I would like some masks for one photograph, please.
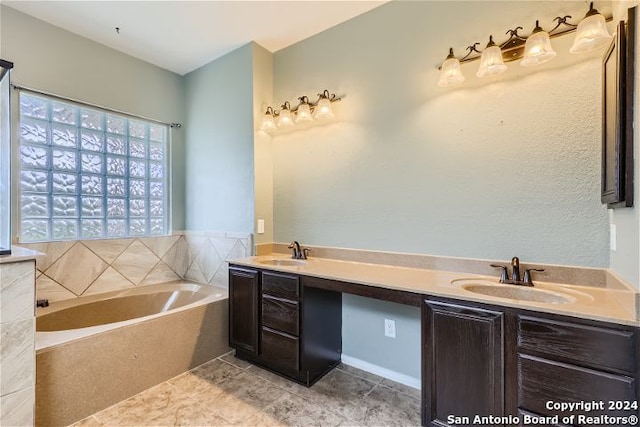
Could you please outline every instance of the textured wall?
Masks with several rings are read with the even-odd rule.
[[[12,78],[14,83],[122,111],[170,123],[184,121],[183,77],[46,23],[2,5],[2,29],[0,40],[3,58],[14,62],[15,66]],[[184,230],[184,145],[183,130],[173,129],[171,133],[172,146],[171,157],[172,175],[171,179],[172,191],[171,201],[173,229]],[[18,219],[16,210],[12,218]],[[14,120],[18,120],[18,114],[14,114]]]
[[[491,27],[491,22],[475,23],[464,29],[441,18],[462,8],[459,2],[393,2],[275,54],[275,100],[327,87],[347,96],[336,108],[342,119],[330,125],[274,137],[275,221],[276,241],[298,240],[319,245],[484,258],[507,259],[516,254],[527,261],[601,267],[608,266],[606,211],[599,202],[600,126],[600,55],[580,62],[563,51],[559,56],[574,60],[561,68],[557,66],[520,73],[519,78],[505,78],[452,90],[438,89],[435,65],[440,62],[451,38],[468,32],[471,39],[477,26]],[[476,1],[470,10],[496,8],[496,4]],[[517,9],[516,2],[500,3],[498,9]],[[476,70],[475,64],[464,69],[470,77]]]
[[[478,63],[463,66],[468,79],[465,86],[454,90],[438,88],[436,65],[442,61],[451,44],[461,51],[470,41],[486,40],[490,32],[520,25],[538,17],[566,14],[584,15],[584,2],[392,2],[274,54],[274,101],[280,101],[327,88],[346,97],[335,106],[338,118],[332,123],[274,137],[274,216],[275,240],[282,243],[297,239],[304,244],[505,260],[517,255],[528,262],[608,267],[608,230],[606,209],[600,204],[600,53],[578,57],[567,53],[571,37],[553,40],[559,55],[552,63],[530,70],[513,63],[505,75],[485,82],[473,77]],[[390,311],[374,302],[353,297],[343,301],[344,354],[411,376],[419,372],[417,348],[409,343],[383,337],[383,321]],[[406,308],[406,317],[397,334],[419,329],[419,319]],[[368,337],[364,347],[358,337]]]
[[[251,232],[254,227],[254,180],[253,155],[254,149],[253,110],[253,45],[250,43],[190,73],[185,76],[186,121],[186,207],[187,217],[186,226],[188,230],[211,230],[241,232]]]

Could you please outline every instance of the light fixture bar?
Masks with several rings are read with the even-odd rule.
[[[295,127],[295,123],[306,122],[311,122],[315,119],[328,119],[333,117],[333,112],[331,107],[331,103],[336,102],[342,99],[326,89],[317,95],[318,97],[317,101],[311,102],[308,96],[304,95],[297,98],[299,102],[295,107],[292,107],[289,101],[285,101],[279,111],[270,106],[268,106],[262,120],[260,129],[267,132],[275,131],[279,128],[288,128]]]
[[[511,37],[499,45],[505,62],[509,62],[521,59],[524,54],[524,48],[527,38],[518,34],[518,31],[524,29],[520,26],[509,30],[505,33]],[[554,18],[554,21],[559,21],[552,30],[548,32],[551,39],[563,36],[575,32],[578,26],[566,21],[572,16],[568,15],[567,16]],[[467,47],[468,53],[463,57],[459,59],[460,63],[472,62],[481,59],[481,52],[475,47],[481,44],[477,42]],[[610,15],[605,17],[606,22],[613,21],[613,16]],[[441,70],[442,66],[440,64],[436,69]],[[561,26],[565,27],[556,32]]]

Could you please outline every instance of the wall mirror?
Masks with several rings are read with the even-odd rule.
[[[629,9],[627,24],[623,20],[618,24],[616,35],[612,41],[603,58],[602,143],[602,184],[601,201],[610,208],[627,207],[633,207],[633,105],[636,14],[637,7]]]

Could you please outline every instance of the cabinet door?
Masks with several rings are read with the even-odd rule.
[[[427,300],[423,305],[423,424],[431,426],[473,425],[475,416],[500,416],[504,415],[503,342],[503,316],[501,312]]]
[[[231,267],[229,270],[229,345],[234,348],[255,355],[258,353],[258,326],[259,294],[258,271],[242,269]]]

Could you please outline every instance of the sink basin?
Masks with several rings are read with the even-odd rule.
[[[258,261],[258,263],[267,265],[282,266],[298,266],[306,264],[306,261],[302,260],[288,259],[264,259],[266,260],[262,260]]]
[[[478,283],[469,283],[462,286],[462,288],[470,292],[501,298],[534,302],[553,304],[560,304],[573,303],[577,300],[572,296],[550,291],[535,288],[512,285],[497,285]]]

